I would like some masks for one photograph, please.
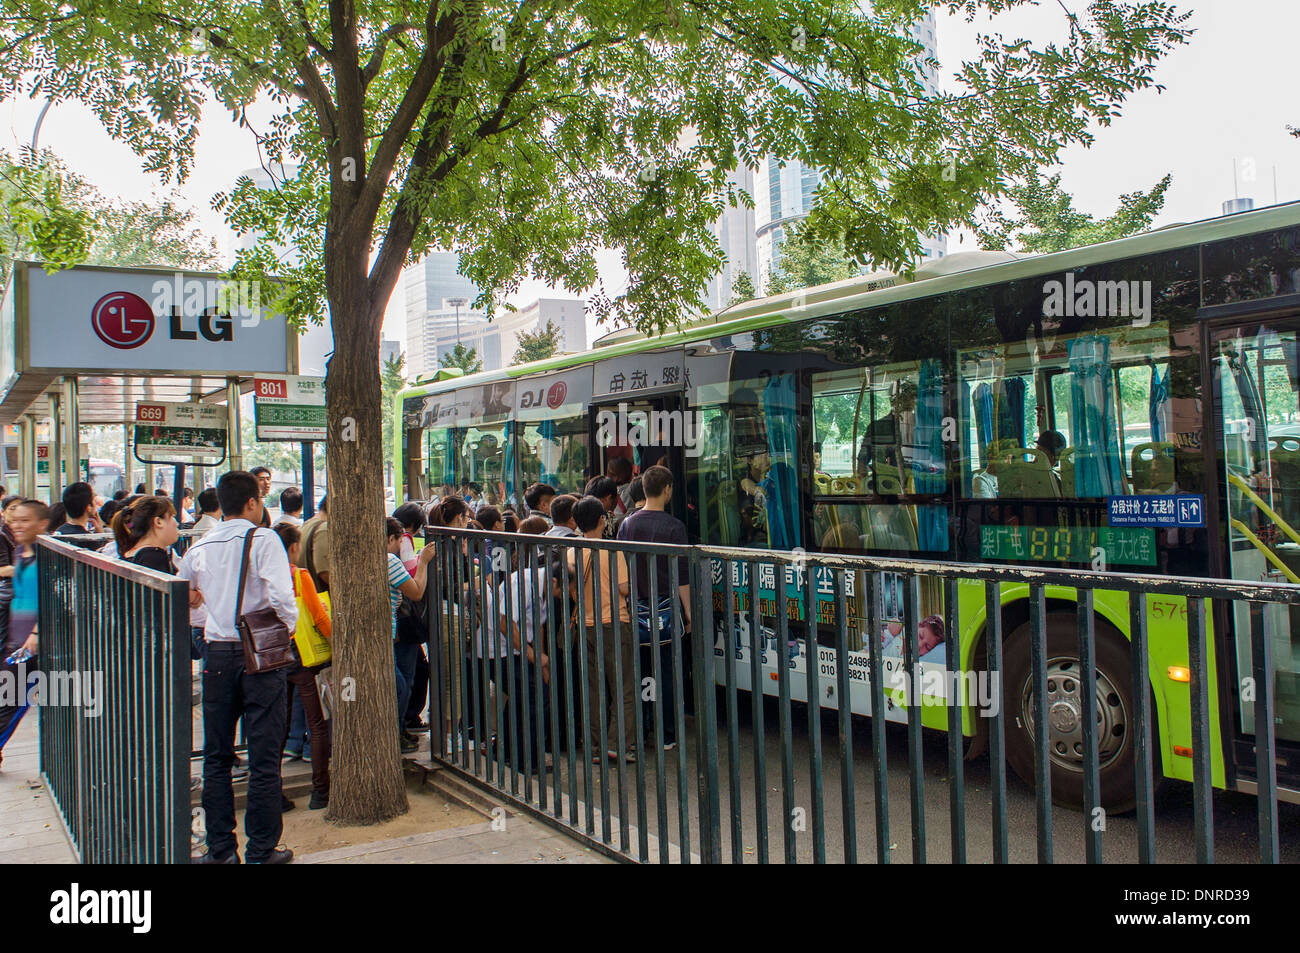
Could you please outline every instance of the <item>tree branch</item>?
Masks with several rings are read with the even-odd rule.
[[[363,88],[368,88],[381,69],[387,46],[390,40],[405,32],[414,32],[420,29],[419,24],[407,23],[393,24],[383,31],[377,39],[375,47],[369,60],[362,71],[362,82]]]

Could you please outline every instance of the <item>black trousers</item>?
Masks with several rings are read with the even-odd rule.
[[[236,849],[234,794],[231,778],[237,722],[243,716],[250,774],[245,815],[246,861],[262,862],[275,850],[282,832],[281,803],[281,754],[286,732],[287,712],[286,672],[282,670],[260,674],[245,674],[242,648],[239,643],[209,642],[203,671],[204,755],[202,804],[209,850],[216,859],[228,856]]]
[[[428,702],[428,695],[430,672],[430,668],[423,644],[417,656],[414,673],[414,679],[408,704],[404,716],[404,724],[411,724],[419,722]]]

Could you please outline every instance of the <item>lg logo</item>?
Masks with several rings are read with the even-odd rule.
[[[552,409],[557,409],[562,405],[567,394],[567,384],[562,380],[552,384],[547,393],[546,399],[548,406]]]
[[[153,308],[141,297],[129,292],[111,292],[98,300],[91,311],[92,325],[98,337],[111,347],[124,350],[137,348],[149,340],[154,330],[156,321]],[[196,341],[200,335],[209,342],[229,342],[233,340],[233,320],[229,315],[214,313],[217,309],[209,308],[198,316],[197,329],[186,328],[183,316],[177,307],[171,309],[169,335],[172,341]]]
[[[112,292],[99,299],[92,309],[92,326],[100,339],[112,347],[119,349],[133,349],[146,342],[154,331],[155,317],[148,303],[135,294],[124,292]]]

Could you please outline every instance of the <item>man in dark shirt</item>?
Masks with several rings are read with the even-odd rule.
[[[54,530],[54,535],[63,536],[76,536],[102,532],[93,504],[95,489],[87,482],[77,482],[68,486],[61,495],[66,512],[65,521]],[[98,542],[83,543],[72,540],[65,540],[81,547],[96,549],[102,544]]]
[[[630,576],[635,576],[637,602],[633,605],[642,658],[641,677],[654,677],[652,652],[658,642],[659,664],[658,682],[662,687],[654,695],[662,700],[665,749],[676,746],[675,691],[672,645],[673,631],[679,627],[683,633],[690,628],[691,620],[688,566],[685,558],[642,555],[632,555]],[[618,539],[631,542],[688,545],[685,524],[667,512],[673,489],[671,472],[663,466],[651,466],[640,478],[646,505],[626,515],[619,526]],[[653,739],[654,707],[643,704],[642,715],[648,744]],[[675,580],[678,590],[681,616],[675,616],[672,610],[672,588]],[[619,582],[620,594],[631,599],[631,580]],[[654,628],[654,616],[659,620],[657,638]],[[652,603],[652,571],[656,603]]]

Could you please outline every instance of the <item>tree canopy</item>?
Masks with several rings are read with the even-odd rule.
[[[126,201],[110,197],[85,178],[74,173],[49,149],[35,157],[28,149],[17,160],[0,149],[0,289],[7,281],[12,259],[29,255],[61,268],[78,264],[115,265],[158,265],[197,270],[216,270],[223,266],[216,242],[197,227],[194,213],[177,193],[165,194],[148,201]]]
[[[901,269],[920,255],[916,236],[970,223],[984,201],[1053,159],[1065,144],[1091,141],[1090,124],[1108,122],[1127,93],[1150,86],[1158,57],[1186,38],[1185,16],[1165,2],[1094,0],[1084,14],[1064,17],[1067,36],[1047,43],[982,35],[979,59],[957,65],[948,94],[926,94],[908,25],[931,6],[973,16],[1022,6],[1028,0],[880,0],[870,12],[825,0],[767,0],[750,4],[605,0],[571,3],[179,1],[139,6],[84,0],[62,3],[4,0],[0,44],[9,62],[0,94],[28,87],[56,99],[81,98],[164,179],[186,176],[193,166],[198,115],[211,95],[243,122],[259,96],[278,113],[257,135],[270,164],[290,159],[295,172],[268,192],[244,181],[218,200],[236,227],[262,232],[267,240],[241,262],[244,269],[291,273],[282,304],[301,320],[322,316],[327,292],[322,251],[333,190],[359,220],[386,222],[360,254],[378,253],[369,280],[383,286],[391,269],[435,246],[458,249],[489,310],[528,276],[580,293],[597,285],[595,252],[604,245],[621,249],[629,278],[625,292],[591,297],[599,316],[625,315],[640,328],[663,328],[700,306],[702,289],[721,258],[708,226],[730,200],[727,172],[764,154],[798,158],[825,171],[824,186],[809,229],[842,240],[850,258]],[[270,252],[275,244],[302,249],[303,264],[287,270]]]
[[[532,331],[521,332],[518,336],[518,344],[511,361],[512,366],[549,358],[558,351],[561,340],[561,329],[548,318],[545,327],[539,327]]]
[[[482,361],[478,356],[475,348],[466,346],[461,342],[457,342],[452,350],[442,355],[439,361],[441,367],[447,368],[456,367],[461,369],[467,374],[475,373],[482,370],[483,366]]]
[[[810,230],[802,221],[787,231],[787,236],[780,245],[765,287],[766,295],[773,295],[832,282],[859,274],[862,268],[849,258],[840,239]]]
[[[978,232],[979,247],[988,250],[1006,250],[1013,242],[1021,252],[1048,253],[1121,238],[1147,230],[1162,208],[1173,176],[1167,174],[1149,190],[1122,194],[1115,212],[1099,220],[1074,208],[1074,199],[1060,185],[1061,175],[1057,173],[1044,180],[1037,174],[1010,189],[1010,198],[1015,207],[1015,213],[995,212],[989,224]]]

